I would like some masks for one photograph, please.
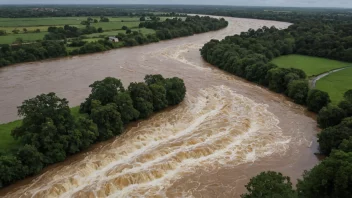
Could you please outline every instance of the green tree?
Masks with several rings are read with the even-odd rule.
[[[90,113],[91,111],[91,102],[92,100],[96,100],[100,101],[103,106],[109,103],[113,103],[114,102],[114,98],[117,97],[118,93],[124,92],[125,90],[121,81],[118,79],[111,77],[106,77],[106,78],[100,81],[96,81],[88,87],[92,87],[91,93],[84,103],[81,104],[80,108],[80,112],[85,113]]]
[[[345,101],[341,101],[338,106],[339,107],[345,111],[347,117],[348,117],[352,116],[352,101],[351,101],[343,100]]]
[[[131,29],[127,29],[126,32],[126,34],[131,34],[132,32],[132,30]]]
[[[292,185],[292,184],[289,177],[285,176],[284,176],[280,173],[269,171],[267,172],[263,172],[258,175],[255,177],[251,178],[249,183],[245,186],[248,192],[242,195],[241,194],[241,198],[292,198],[296,197],[295,191],[293,190]]]
[[[18,107],[18,115],[24,117],[22,125],[14,129],[12,132],[13,137],[20,140],[24,144],[32,145],[38,149],[38,151],[44,154],[44,163],[52,163],[64,160],[68,151],[68,147],[70,136],[73,132],[75,127],[74,124],[74,120],[72,116],[66,99],[62,99],[56,96],[54,92],[47,94],[42,94],[34,98],[24,101],[20,107]]]
[[[110,103],[104,106],[101,105],[100,101],[96,100],[92,100],[92,110],[91,115],[90,115],[93,121],[97,124],[99,133],[99,140],[106,140],[117,135],[121,134],[121,133],[123,129],[123,125],[120,114],[117,110],[117,108],[116,104],[112,103]]]
[[[27,171],[28,172],[22,164],[20,160],[18,160],[15,156],[11,155],[0,154],[0,187],[4,187],[4,186],[8,185],[17,180],[23,179],[26,175]]]
[[[165,87],[167,92],[167,96],[168,104],[170,105],[174,105],[178,104],[183,101],[184,98],[186,93],[186,88],[183,80],[177,77],[173,77],[175,78],[170,78],[166,79],[166,83]]]
[[[153,106],[153,94],[149,88],[145,83],[131,83],[128,88],[129,92],[130,92],[133,103],[134,108],[138,110],[140,113],[140,118],[146,118],[150,116],[153,112],[154,107]]]
[[[332,150],[335,149],[339,148],[340,145],[344,139],[347,139],[352,136],[352,117],[344,119],[339,125],[338,125],[324,129],[318,135],[319,148],[322,154],[329,155]]]
[[[344,139],[340,145],[339,146],[338,150],[339,150],[343,151],[347,153],[352,152],[352,136],[350,136],[349,139]]]
[[[311,90],[310,90],[308,94],[307,101],[308,110],[318,113],[322,108],[330,103],[330,98],[327,92],[322,91],[315,89]]]
[[[155,84],[165,84],[165,80],[163,76],[159,74],[155,74],[157,75],[146,75],[144,79],[146,84],[148,85]]]
[[[334,126],[338,124],[346,117],[346,113],[340,108],[334,105],[330,104],[327,106],[322,108],[319,112],[318,116],[317,121],[320,127],[325,128],[332,126]]]
[[[76,142],[71,140],[71,145],[78,150],[86,149],[87,148],[96,141],[99,135],[98,128],[96,124],[90,119],[83,117],[79,117],[79,118],[76,123],[76,128],[77,140]]]
[[[306,103],[306,101],[309,89],[308,82],[305,80],[292,80],[288,85],[288,96],[293,99],[295,103],[299,104],[303,104],[302,105]]]
[[[122,26],[122,30],[126,30],[129,29],[127,26]]]
[[[166,97],[166,90],[162,85],[158,84],[150,84],[149,87],[153,95],[153,103],[154,111],[158,111],[163,109],[167,107],[168,105],[168,101]]]
[[[116,97],[114,98],[114,102],[117,106],[117,109],[121,115],[121,118],[124,124],[126,124],[133,120],[137,120],[138,119],[140,114],[138,110],[136,110],[133,106],[133,101],[129,93],[127,92],[120,92],[122,93],[118,93]]]
[[[30,145],[24,145],[22,148],[21,146],[17,152],[17,159],[19,159],[22,163],[22,164],[28,172],[27,174],[30,175],[35,174],[42,170],[43,166],[44,168],[43,159],[43,154],[39,152],[38,151],[34,146]]]
[[[352,180],[352,153],[346,153],[342,151],[334,151],[331,156],[322,161],[321,163],[309,171],[306,171],[303,176],[303,179],[298,181],[297,190],[299,197],[304,198],[328,198],[332,197],[337,198],[341,198],[352,197],[352,190],[351,186]]]
[[[344,95],[345,100],[352,102],[352,90],[349,90],[345,92]]]

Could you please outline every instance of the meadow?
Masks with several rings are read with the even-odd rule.
[[[319,89],[328,92],[330,96],[330,98],[333,104],[338,104],[343,98],[343,94],[347,91],[351,89],[352,89],[352,67],[331,74],[319,80],[316,85],[317,89]]]
[[[299,55],[287,55],[285,56],[281,56],[272,60],[272,64],[273,63],[280,67],[285,68],[295,68],[303,70],[307,75],[309,77],[315,76],[338,68],[345,67],[352,64],[350,63],[349,63],[333,60],[322,58],[314,57]]]
[[[42,40],[45,34],[47,34],[48,27],[53,26],[62,27],[65,25],[70,25],[82,28],[86,27],[80,23],[89,17],[48,17],[46,18],[0,18],[0,30],[5,30],[8,34],[4,36],[0,36],[0,44],[12,44],[18,38],[22,38],[24,42],[32,42],[38,40]],[[114,36],[121,32],[123,33],[126,31],[122,30],[123,25],[134,31],[140,31],[145,34],[148,34],[156,32],[154,30],[143,28],[139,29],[140,17],[109,17],[110,22],[105,22],[91,23],[91,26],[98,28],[102,27],[105,32],[88,35],[86,36],[91,37],[98,37],[99,35],[110,36]],[[161,21],[163,21],[171,17],[160,17]],[[12,30],[19,30],[19,34],[14,34]],[[100,17],[94,16],[90,18],[96,19],[99,21]],[[34,33],[38,29],[41,31],[38,33]],[[27,32],[24,31],[26,28]]]

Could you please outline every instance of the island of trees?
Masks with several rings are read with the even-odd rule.
[[[118,78],[108,77],[100,81],[97,81],[90,85],[91,93],[87,99],[80,106],[79,115],[73,115],[65,98],[60,98],[54,93],[42,94],[30,99],[24,101],[22,105],[18,107],[18,114],[23,117],[22,124],[12,131],[12,136],[20,142],[17,148],[5,153],[0,153],[0,188],[10,184],[25,177],[34,175],[40,172],[44,167],[57,162],[63,161],[68,156],[84,150],[96,142],[107,140],[123,133],[124,126],[130,122],[148,118],[154,113],[162,110],[169,106],[177,105],[183,101],[186,92],[186,88],[182,79],[176,77],[170,78],[165,78],[160,75],[147,75],[144,82],[133,82],[126,89]]]

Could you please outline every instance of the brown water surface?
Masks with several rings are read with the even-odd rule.
[[[209,39],[221,39],[229,35],[237,34],[250,28],[255,29],[264,26],[288,27],[289,23],[248,19],[225,18],[229,21],[229,27],[219,31],[142,46],[109,51],[103,53],[11,66],[0,69],[0,107],[1,115],[0,122],[7,122],[16,119],[16,107],[24,100],[42,93],[54,92],[70,101],[71,106],[79,105],[88,95],[90,91],[88,85],[109,76],[120,78],[126,86],[132,81],[142,81],[146,74],[161,74],[167,77],[177,76],[184,79],[187,87],[187,95],[185,101],[177,107],[159,114],[130,128],[125,134],[112,141],[95,146],[91,151],[74,156],[65,162],[48,168],[40,175],[3,189],[0,194],[6,197],[165,197],[237,197],[245,191],[244,185],[248,182],[249,178],[265,170],[281,171],[295,180],[300,177],[304,170],[312,168],[318,161],[314,154],[316,146],[315,135],[318,131],[315,120],[305,112],[303,108],[292,103],[282,96],[240,79],[211,66],[202,60],[199,50]]]

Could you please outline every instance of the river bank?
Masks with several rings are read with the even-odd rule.
[[[90,88],[86,85],[109,76],[120,78],[124,84],[135,81],[141,81],[146,74],[159,73],[166,77],[177,76],[185,80],[187,91],[186,102],[171,111],[162,113],[127,131],[124,136],[93,150],[87,155],[82,154],[77,160],[69,161],[47,170],[27,183],[16,187],[10,186],[6,191],[7,197],[39,197],[43,196],[64,197],[80,197],[104,195],[123,196],[167,196],[172,197],[192,195],[196,197],[213,193],[225,197],[231,196],[238,197],[244,190],[244,184],[253,176],[264,170],[279,171],[295,180],[300,177],[304,170],[312,168],[318,161],[314,154],[316,146],[315,136],[318,131],[315,120],[306,114],[305,109],[291,102],[281,95],[274,93],[219,70],[203,61],[199,53],[199,48],[211,39],[221,39],[226,36],[261,27],[274,25],[279,28],[286,28],[289,23],[248,19],[227,18],[230,23],[228,27],[219,31],[137,47],[109,51],[101,54],[40,62],[36,64],[22,64],[0,70],[0,89],[4,94],[0,96],[1,122],[10,121],[17,118],[16,107],[24,100],[44,92],[56,92],[58,96],[67,98],[72,106],[77,106],[89,94]]]

